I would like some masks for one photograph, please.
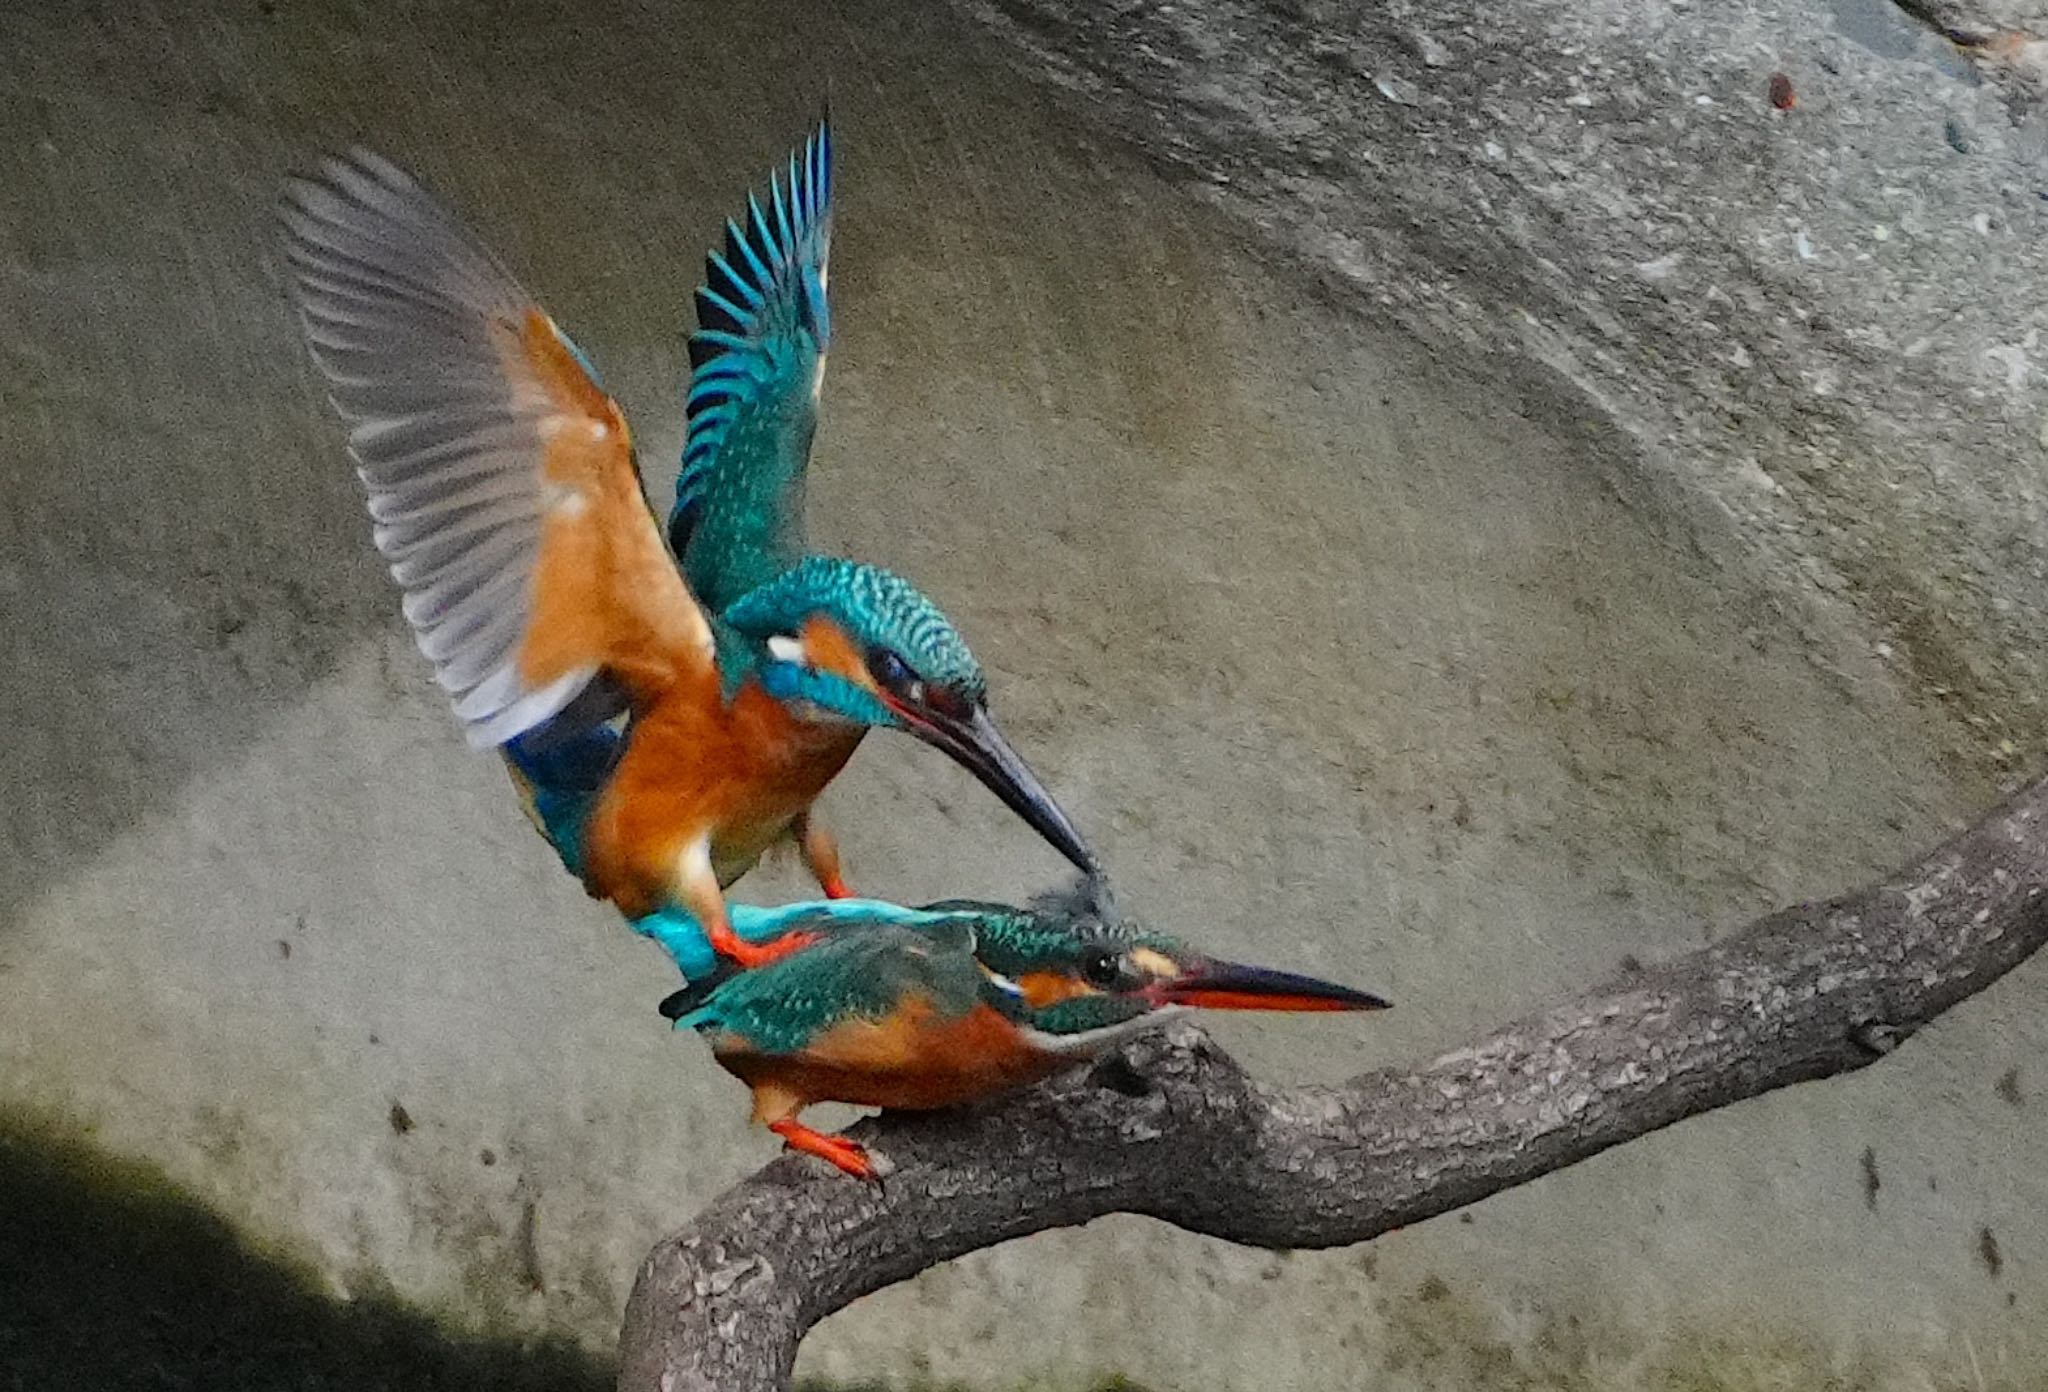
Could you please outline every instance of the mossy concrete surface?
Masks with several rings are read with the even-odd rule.
[[[273,227],[277,181],[323,148],[362,139],[414,167],[478,225],[598,362],[631,416],[657,505],[672,484],[690,293],[722,217],[804,131],[829,86],[842,156],[834,250],[835,345],[810,505],[820,542],[912,573],[956,617],[990,670],[998,716],[1115,867],[1121,905],[1212,948],[1382,990],[1398,1008],[1372,1020],[1226,1021],[1221,1037],[1266,1076],[1312,1081],[1455,1045],[1489,1023],[1795,899],[1852,884],[1942,836],[1993,798],[1996,757],[1957,757],[1978,730],[1874,662],[1845,666],[1784,615],[1781,577],[1642,480],[1638,450],[1600,405],[1515,361],[1411,338],[1284,259],[1009,68],[978,28],[930,5],[525,2],[500,13],[437,0],[153,1],[0,8],[0,526],[0,718],[9,734],[0,905],[0,1109],[68,1119],[104,1154],[143,1159],[262,1251],[288,1252],[332,1296],[396,1295],[449,1328],[605,1348],[648,1245],[774,1151],[745,1121],[745,1093],[655,1014],[673,972],[552,865],[491,762],[464,749],[368,543],[358,490],[285,308]],[[2024,1387],[2048,1361],[2048,972],[2024,969],[1863,1075],[1707,1117],[1366,1250],[1273,1257],[1122,1218],[980,1254],[866,1301],[818,1329],[798,1371],[836,1383],[1074,1389],[1119,1376],[1154,1391],[1680,1385],[1679,1376],[1834,1377],[1859,1387]],[[1061,870],[969,777],[902,739],[875,738],[825,799],[857,889],[904,899],[1030,893]],[[762,899],[802,889],[785,865],[742,882]]]

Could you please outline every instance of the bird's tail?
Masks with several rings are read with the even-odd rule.
[[[664,998],[659,1006],[660,1014],[673,1022],[676,1029],[695,1028],[714,1023],[714,1013],[709,1001],[713,991],[727,979],[729,972],[718,972],[701,980],[695,981]]]

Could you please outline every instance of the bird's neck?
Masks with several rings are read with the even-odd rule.
[[[719,675],[722,695],[729,705],[737,698],[741,689],[757,674],[762,661],[758,649],[721,615],[713,615],[710,620],[714,644],[714,658]]]

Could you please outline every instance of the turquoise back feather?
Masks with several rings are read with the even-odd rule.
[[[928,915],[972,915],[976,928],[975,956],[992,970],[1012,978],[1035,971],[1072,968],[1083,952],[1095,946],[1119,952],[1145,946],[1176,962],[1189,959],[1193,952],[1183,941],[1121,921],[1106,921],[1091,915],[1031,910],[971,900],[949,900],[930,903],[917,912]]]
[[[980,1004],[989,983],[972,956],[973,926],[965,920],[929,924],[921,929],[872,923],[858,931],[834,934],[825,941],[767,966],[733,974],[709,989],[691,1009],[673,997],[663,1008],[676,1019],[676,1027],[735,1036],[757,1053],[786,1053],[802,1049],[820,1031],[854,1020],[882,1021],[909,996],[924,995],[939,1020],[959,1019]]]
[[[805,471],[816,426],[817,395],[831,334],[827,293],[832,169],[829,122],[824,121],[782,175],[772,175],[765,208],[759,196],[750,196],[742,224],[728,219],[724,248],[707,256],[706,282],[696,293],[699,327],[688,340],[693,373],[686,399],[688,430],[667,534],[693,592],[714,613],[796,562],[803,555],[802,516]]]

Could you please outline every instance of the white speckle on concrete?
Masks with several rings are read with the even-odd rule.
[[[1413,82],[1389,72],[1382,72],[1374,78],[1375,88],[1387,99],[1401,105],[1412,105],[1417,101],[1418,90]]]
[[[1983,356],[2002,369],[2003,386],[2008,390],[2016,391],[2023,387],[2029,378],[2031,367],[2030,357],[2024,344],[1997,344],[1983,349]]]

